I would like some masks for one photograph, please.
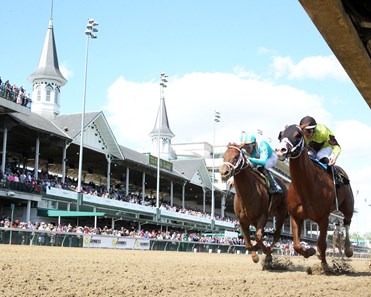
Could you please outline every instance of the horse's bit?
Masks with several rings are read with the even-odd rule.
[[[298,158],[301,154],[303,151],[305,147],[304,137],[301,132],[302,137],[300,141],[294,146],[287,137],[281,139],[281,143],[282,142],[286,143],[291,150],[288,150],[290,151],[286,153],[286,157],[288,157],[292,159]],[[298,151],[299,151],[298,154],[293,156],[292,154],[297,152]],[[299,126],[298,129],[302,132],[301,128]]]
[[[233,176],[237,174],[244,169],[251,166],[251,162],[248,159],[246,155],[246,153],[244,149],[241,150],[241,149],[235,146],[230,146],[227,148],[232,148],[238,150],[239,152],[239,156],[237,161],[235,165],[229,162],[223,162],[223,165],[227,165],[230,170],[230,175]]]

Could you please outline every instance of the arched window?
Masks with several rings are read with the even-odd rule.
[[[36,101],[41,101],[41,86],[38,86],[37,89],[37,96],[35,97],[37,97]]]
[[[51,90],[51,87],[47,86],[49,87],[46,87],[46,102],[50,102],[51,92],[52,88]]]
[[[54,103],[58,105],[59,103],[59,93],[58,89],[55,89],[54,98]]]

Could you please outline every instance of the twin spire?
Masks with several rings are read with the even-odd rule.
[[[57,51],[54,36],[52,18],[49,19],[49,24],[42,51],[37,69],[28,77],[28,81],[33,84],[35,80],[45,79],[49,79],[58,82],[59,86],[65,85],[67,81],[64,77],[60,71],[59,67]]]
[[[52,121],[59,114],[60,104],[60,88],[66,84],[67,80],[62,74],[59,68],[58,58],[53,28],[53,2],[52,0],[51,10],[51,14],[47,31],[42,51],[37,69],[28,77],[28,81],[32,84],[33,88],[32,93],[32,103],[31,110],[36,113]],[[171,159],[171,139],[175,136],[170,129],[164,97],[162,92],[162,94],[154,128],[149,135],[152,139],[152,154],[157,156],[160,148],[160,155],[162,159]],[[162,91],[167,81],[163,72],[161,75],[161,83]],[[160,145],[157,144],[160,139]]]

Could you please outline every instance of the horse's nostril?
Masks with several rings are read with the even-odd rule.
[[[229,175],[229,171],[227,170],[223,171],[220,172],[220,173],[222,177],[225,177]]]

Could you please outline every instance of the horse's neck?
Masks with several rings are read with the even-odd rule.
[[[245,189],[252,189],[255,185],[255,174],[252,170],[247,168],[239,172],[239,173],[234,176],[235,185],[237,189],[242,189],[243,186],[244,188]]]
[[[296,158],[292,159],[290,159],[290,175],[292,182],[298,182],[303,180],[307,180],[307,181],[313,178],[314,179],[316,175],[312,174],[311,173],[315,171],[315,166],[310,158],[306,149]],[[310,183],[306,183],[304,184],[310,185]]]

